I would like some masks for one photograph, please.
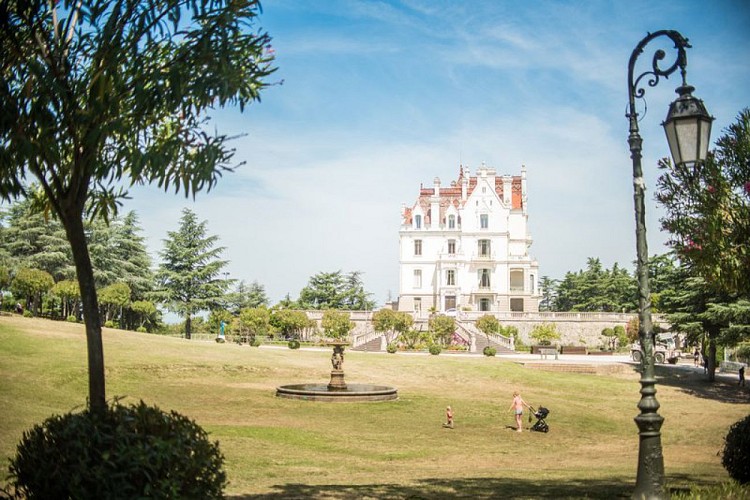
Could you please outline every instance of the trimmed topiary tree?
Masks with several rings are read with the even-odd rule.
[[[222,498],[227,480],[223,467],[224,458],[216,442],[210,442],[207,433],[193,421],[174,411],[166,413],[141,401],[138,405],[125,406],[116,402],[102,410],[54,415],[25,432],[9,467],[9,482],[5,491],[15,498]]]
[[[485,346],[483,350],[483,354],[486,356],[491,357],[495,356],[497,352],[496,348],[489,346]]]
[[[750,483],[750,449],[750,414],[747,417],[734,423],[725,438],[725,444],[722,456],[722,464],[732,478],[742,484],[746,484]]]

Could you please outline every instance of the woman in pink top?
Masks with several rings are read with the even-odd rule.
[[[514,409],[517,426],[517,432],[522,432],[522,427],[523,405],[530,409],[530,406],[523,400],[518,391],[513,392],[513,399],[509,411]]]

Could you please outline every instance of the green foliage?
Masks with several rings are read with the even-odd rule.
[[[431,344],[429,347],[429,353],[432,355],[438,355],[442,352],[442,348],[439,344],[435,343],[436,344]]]
[[[432,315],[428,321],[428,327],[437,344],[444,346],[449,345],[456,327],[454,318],[444,315]]]
[[[104,316],[107,321],[116,315],[118,311],[122,311],[122,309],[129,305],[131,293],[130,287],[125,283],[115,283],[102,289],[98,293],[99,301],[100,305],[104,311]]]
[[[344,274],[340,270],[333,272],[321,272],[311,277],[307,285],[301,290],[298,301],[299,307],[305,309],[332,309],[355,310],[373,310],[376,304],[369,298],[372,294],[365,291],[361,277],[362,273],[358,271]]]
[[[347,340],[349,336],[349,332],[355,327],[355,323],[351,321],[349,313],[333,310],[326,310],[323,315],[321,322],[325,337],[336,340]]]
[[[265,287],[256,281],[253,281],[249,287],[245,284],[244,280],[240,281],[235,290],[227,294],[224,298],[225,304],[227,309],[234,314],[239,314],[242,309],[249,309],[263,307],[267,307],[270,301],[265,291]]]
[[[400,311],[393,311],[392,309],[384,308],[373,313],[372,318],[372,323],[376,332],[382,332],[386,334],[386,341],[389,343],[393,342],[398,336],[409,330],[413,324],[413,317],[408,313]]]
[[[54,278],[47,272],[39,269],[21,268],[16,274],[11,284],[11,288],[15,296],[26,297],[27,302],[34,311],[38,314],[40,310],[42,295],[52,289],[54,285]]]
[[[161,289],[161,298],[169,310],[186,318],[186,337],[190,339],[192,316],[199,312],[218,307],[226,291],[227,281],[218,278],[228,261],[219,260],[219,256],[225,248],[213,246],[218,240],[218,236],[207,236],[206,221],[198,222],[196,215],[186,207],[182,212],[179,230],[168,232],[164,249],[160,254],[163,260],[159,267],[157,274]]]
[[[498,333],[501,326],[500,323],[494,315],[486,314],[481,317],[476,321],[475,326],[481,331],[486,334],[493,334]]]
[[[223,172],[231,171],[234,151],[226,146],[227,136],[208,133],[208,111],[234,103],[242,110],[257,99],[274,69],[269,35],[252,27],[261,8],[257,1],[201,0],[177,0],[165,2],[82,0],[78,2],[5,2],[0,17],[0,50],[2,54],[2,98],[0,102],[0,199],[33,198],[37,209],[56,216],[64,227],[76,265],[76,275],[81,286],[89,365],[89,401],[96,409],[105,407],[104,361],[94,276],[83,223],[84,215],[107,220],[116,212],[118,199],[128,196],[124,186],[150,183],[190,195],[215,186]],[[40,184],[38,189],[29,188],[26,181],[34,176]]]
[[[625,327],[621,325],[617,325],[613,328],[617,344],[617,345],[621,347],[626,346],[630,343],[628,337]]]
[[[105,327],[110,328],[115,328],[115,322],[109,320],[104,323],[104,325]]]
[[[71,315],[70,315],[66,317],[66,321],[73,323],[77,322],[77,318],[75,316]]]
[[[392,343],[387,344],[386,351],[387,349],[387,352],[392,354],[397,352],[398,350],[398,344],[394,342],[390,342]]]
[[[433,343],[433,339],[430,333],[411,328],[399,334],[398,340],[402,342],[407,349],[416,349],[422,344],[429,344]]]
[[[637,282],[634,276],[630,275],[627,270],[620,268],[616,262],[611,270],[603,268],[598,258],[588,258],[587,269],[575,273],[569,272],[552,293],[556,294],[555,309],[561,311],[592,311],[619,312],[623,310],[632,311],[637,309]]]
[[[601,334],[606,340],[609,349],[614,350],[617,338],[614,329],[609,327],[607,327],[602,330]]]
[[[710,287],[717,292],[748,297],[750,278],[750,247],[747,243],[750,232],[750,109],[746,108],[740,112],[735,123],[724,130],[724,134],[716,141],[717,147],[706,161],[693,165],[672,165],[668,159],[662,160],[659,165],[661,172],[658,182],[657,201],[665,208],[665,214],[660,221],[663,228],[673,236],[668,243],[686,265]]]
[[[255,338],[267,336],[271,331],[271,312],[263,306],[258,308],[250,308],[242,309],[239,316],[239,322],[241,334],[247,332]]]
[[[28,318],[29,318],[33,317],[33,313],[28,309],[27,309],[23,311],[23,317]]]
[[[223,457],[216,443],[211,443],[205,431],[193,421],[175,412],[166,413],[141,401],[138,405],[126,406],[115,403],[98,412],[88,411],[53,416],[25,432],[9,467],[10,477],[9,489],[20,498],[222,498],[227,476],[223,469]]]
[[[732,478],[742,484],[746,484],[750,483],[750,454],[750,414],[747,417],[733,424],[725,438],[725,443],[722,454],[722,464]]]
[[[691,485],[690,491],[670,491],[670,500],[713,500],[717,499],[730,500],[745,500],[750,494],[747,485],[743,485],[733,481],[712,485]]]
[[[739,345],[735,351],[735,355],[738,361],[743,361],[746,363],[750,361],[750,342],[746,342]]]
[[[136,331],[140,333],[145,333],[147,332],[147,328],[143,326],[141,326],[137,328]]]
[[[550,311],[557,311],[557,289],[559,285],[559,280],[552,279],[548,276],[542,276],[539,281],[539,288],[542,295],[539,306],[539,310],[543,312]]]
[[[635,317],[628,321],[626,328],[626,334],[628,339],[630,343],[637,342],[639,339],[639,326],[640,322],[638,317]]]
[[[496,348],[489,346],[485,346],[483,350],[483,354],[486,356],[490,357],[494,357],[495,356],[497,352]]]
[[[299,340],[295,339],[293,339],[289,341],[288,344],[289,349],[298,349],[300,348],[300,344]]]
[[[543,324],[535,326],[529,336],[541,345],[551,345],[552,341],[560,339],[560,334],[557,330],[557,326],[553,323],[543,323]]]
[[[159,314],[157,308],[152,302],[144,300],[139,301],[133,301],[130,305],[130,309],[135,317],[135,323],[139,325],[135,331],[139,331],[142,328],[149,331],[153,331],[157,326],[159,322]]]
[[[310,321],[305,313],[301,311],[286,309],[274,309],[271,314],[270,323],[284,338],[293,337],[299,337],[304,330],[310,326]]]

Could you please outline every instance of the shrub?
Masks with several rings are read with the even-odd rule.
[[[491,357],[495,356],[497,352],[496,348],[490,346],[486,346],[483,350],[483,354],[486,356]]]
[[[67,322],[76,323],[77,321],[77,320],[76,316],[72,315],[68,315],[66,319]]]
[[[299,349],[300,347],[300,343],[298,340],[294,339],[293,339],[288,342],[288,347],[291,349]]]
[[[101,412],[84,411],[53,416],[25,432],[9,467],[9,482],[6,491],[19,498],[222,498],[227,478],[222,466],[224,458],[218,448],[218,443],[211,443],[205,431],[193,421],[175,412],[166,413],[141,401],[138,405],[124,406],[116,402]]]
[[[429,346],[429,353],[432,355],[439,355],[441,351],[442,350],[440,345],[436,344],[433,344]]]
[[[147,333],[147,331],[146,327],[142,326],[139,327],[135,330],[140,333]]]
[[[260,336],[255,336],[251,342],[250,345],[254,347],[259,347],[263,342]]]
[[[388,353],[392,353],[390,354],[396,353],[398,349],[398,345],[394,342],[388,344],[386,349]]]
[[[23,311],[23,317],[29,318],[33,317],[33,313],[29,310],[27,309]]]
[[[108,328],[114,328],[115,324],[112,320],[109,320],[105,322],[104,326]]]
[[[551,340],[560,340],[560,334],[558,331],[555,323],[547,324],[549,323],[543,323],[543,324],[535,326],[529,336],[541,345],[551,345]]]
[[[734,423],[725,438],[725,444],[722,456],[722,464],[732,478],[742,484],[750,483],[750,467],[747,466],[750,462],[750,414],[747,417]]]

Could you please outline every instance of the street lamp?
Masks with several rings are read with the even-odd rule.
[[[647,78],[646,83],[652,87],[656,86],[662,77],[667,78],[679,68],[682,76],[682,85],[675,91],[680,95],[671,105],[666,119],[663,123],[669,145],[675,164],[693,164],[706,159],[712,119],[701,101],[692,96],[693,87],[686,83],[686,69],[687,61],[685,49],[690,47],[688,40],[675,30],[661,30],[647,35],[636,47],[630,56],[628,72],[629,110],[626,116],[629,120],[629,143],[633,167],[633,177],[636,232],[639,320],[639,336],[642,350],[641,397],[638,406],[641,413],[634,418],[639,430],[639,449],[637,479],[633,498],[646,499],[657,499],[665,497],[664,486],[664,470],[660,430],[664,419],[658,413],[659,404],[656,398],[654,367],[654,335],[652,326],[648,266],[648,253],[646,235],[644,195],[645,187],[641,163],[642,138],[639,133],[635,98],[643,98],[646,89],[641,85],[642,79]],[[650,69],[634,79],[634,70],[636,61],[648,43],[659,37],[666,37],[672,40],[678,55],[672,65],[665,69],[659,65],[666,55],[662,49],[655,51]]]

